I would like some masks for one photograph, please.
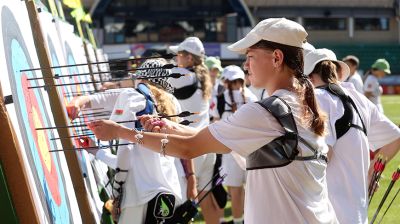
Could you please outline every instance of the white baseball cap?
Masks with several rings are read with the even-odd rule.
[[[341,69],[341,73],[340,77],[341,77],[340,81],[343,81],[347,79],[350,73],[350,70],[348,65],[342,61],[338,60],[334,52],[328,49],[324,48],[320,49],[316,49],[311,51],[305,55],[304,62],[304,74],[308,76],[309,76],[319,62],[326,60],[334,61],[338,63],[340,65]]]
[[[227,66],[223,69],[222,76],[225,80],[234,81],[232,80],[240,79],[245,80],[245,76],[244,71],[238,66],[234,65],[230,65],[228,66]]]
[[[270,18],[261,21],[242,39],[233,44],[227,47],[229,50],[241,53],[246,53],[246,49],[252,46],[262,40],[265,40],[286,45],[302,48],[303,45],[306,41],[307,33],[303,26],[293,21],[282,18]]]
[[[305,57],[306,54],[316,49],[313,45],[308,42],[304,43],[302,47],[303,49],[303,56]]]
[[[196,37],[189,37],[179,44],[180,45],[170,46],[169,48],[172,52],[177,53],[180,51],[186,51],[195,55],[200,56],[200,57],[205,55],[205,52],[204,47],[200,39]]]

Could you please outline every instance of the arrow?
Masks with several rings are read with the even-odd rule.
[[[375,179],[373,182],[370,194],[371,194],[369,200],[369,204],[370,204],[375,193],[382,174],[385,168],[387,161],[387,159],[386,159],[378,165],[381,165],[378,167],[378,171]]]
[[[71,97],[80,96],[84,96],[86,95],[81,93],[88,93],[88,95],[93,95],[100,94],[104,95],[111,94],[115,94],[115,90],[114,92],[110,90],[109,91],[103,92],[96,92],[90,91],[74,92],[70,92],[63,95],[66,97]]]
[[[68,149],[49,150],[49,152],[53,152],[68,151],[76,151],[87,150],[91,150],[102,149],[116,146],[133,145],[137,144],[135,143],[124,143],[122,144],[105,145],[104,145],[89,147],[74,148]]]
[[[28,87],[28,89],[32,89],[48,87],[55,87],[64,86],[81,85],[99,83],[103,83],[100,81],[88,81],[86,82],[69,83],[63,84],[46,85],[36,86],[32,86]],[[143,79],[160,78],[170,78],[170,77],[174,78],[184,76],[187,74],[173,73],[172,74],[164,76],[150,76],[146,77],[142,76],[143,77],[138,77],[132,76],[132,78],[126,78],[120,79],[120,81],[127,80]]]
[[[400,188],[399,188],[393,198],[390,203],[386,209],[379,222],[377,223],[380,224],[387,212],[391,206],[395,199],[399,193],[400,192]]]
[[[55,76],[53,77],[40,77],[30,78],[26,79],[31,81],[33,80],[44,79],[57,79],[65,77],[72,78],[70,77],[81,76],[85,76],[93,74],[93,75],[98,74],[114,73],[118,73],[136,71],[144,70],[159,69],[171,69],[178,66],[171,64],[166,64],[160,67],[141,68],[134,68],[130,69],[118,70],[100,71],[91,73],[83,73],[77,74],[63,75],[55,74]]]
[[[197,120],[193,121],[185,120],[179,123],[179,124],[187,126],[192,123],[196,123],[199,121]]]
[[[368,189],[369,189],[369,193],[368,194],[370,198],[371,195],[371,191],[376,177],[377,173],[379,170],[380,164],[382,161],[382,157],[383,156],[379,155],[377,160],[375,161],[374,165],[374,169]]]
[[[62,139],[77,138],[92,136],[95,136],[95,134],[86,134],[84,135],[74,135],[67,137],[52,138],[49,140],[57,140]]]
[[[188,111],[184,111],[178,114],[172,115],[165,115],[161,114],[161,115],[157,117],[159,118],[164,118],[179,117],[185,117],[197,114],[199,114],[199,112],[192,112]]]
[[[392,180],[389,185],[378,207],[370,223],[371,224],[373,224],[375,220],[376,219],[378,214],[391,190],[396,181],[399,179],[400,175],[400,167],[393,173],[392,178]]]
[[[83,111],[93,110],[91,111],[99,110],[103,110],[106,108],[82,108],[79,110]]]
[[[111,63],[109,64],[115,63],[113,64],[119,63],[133,61],[145,60],[150,59],[163,58],[169,60],[176,56],[173,54],[164,54],[166,55],[156,56],[146,57],[140,58],[122,59],[111,60],[107,61],[99,62],[92,62],[90,63],[91,65],[96,64],[102,64]],[[89,63],[82,63],[78,64],[69,65],[55,66],[38,68],[26,69],[20,70],[20,72],[32,71],[44,69],[51,69],[60,68],[71,67],[80,66],[89,65]]]
[[[99,114],[104,114],[111,115],[111,111],[101,111],[97,112],[87,113],[82,113],[82,116],[88,115],[91,116],[89,115],[95,116]]]
[[[194,114],[198,114],[198,112],[194,112],[184,111],[179,114],[173,115],[162,115],[157,118],[177,117],[182,117],[189,116]],[[67,137],[55,138],[49,139],[52,140],[63,139],[70,138],[90,136],[94,136],[94,134],[89,134],[87,135],[76,135]],[[81,124],[83,125],[75,125],[59,127],[62,128],[69,128],[82,127],[86,127],[87,125],[85,124]],[[198,122],[197,120],[193,121],[185,120],[181,122],[180,123],[180,124],[185,125],[189,125],[189,124]],[[124,123],[135,122],[139,120],[127,120],[129,121],[125,121],[115,122],[118,123]],[[44,130],[51,129],[55,129],[58,127],[48,127],[44,128],[36,129],[37,130]],[[87,130],[89,130],[88,128]]]
[[[70,125],[64,126],[50,127],[36,128],[36,130],[47,130],[51,129],[66,128],[74,128],[85,127],[88,125],[84,124],[80,124],[82,125]],[[138,120],[128,120],[126,121],[120,121],[115,123],[126,123],[135,122]]]

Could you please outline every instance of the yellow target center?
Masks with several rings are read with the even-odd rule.
[[[48,171],[51,172],[51,156],[49,151],[49,147],[46,138],[45,130],[38,130],[36,131],[37,135],[37,146],[40,152],[45,165]],[[36,108],[33,107],[32,109],[33,121],[36,128],[41,128],[43,127],[41,121],[40,123],[40,118]]]

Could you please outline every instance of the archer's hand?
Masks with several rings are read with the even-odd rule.
[[[75,97],[67,104],[66,108],[67,110],[67,114],[70,119],[73,120],[78,117],[79,114],[82,108],[81,109],[80,102],[80,97],[78,96],[79,97]]]
[[[95,121],[88,123],[88,128],[95,134],[97,138],[104,141],[108,141],[114,139],[118,139],[120,133],[123,128],[124,127],[115,122],[110,120],[97,120],[99,121]]]
[[[157,132],[168,133],[172,133],[169,131],[173,129],[173,122],[170,121],[166,119],[160,119],[151,115],[144,115],[139,117],[138,117],[143,127],[146,131]]]

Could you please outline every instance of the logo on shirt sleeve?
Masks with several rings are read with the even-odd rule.
[[[123,113],[123,109],[116,109],[114,112],[115,115],[122,115]]]

